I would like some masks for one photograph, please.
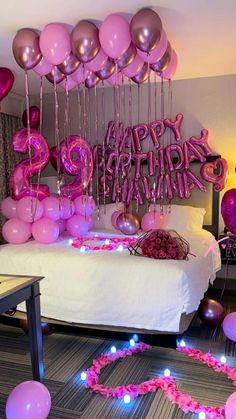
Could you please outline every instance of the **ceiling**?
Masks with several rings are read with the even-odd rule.
[[[49,22],[62,22],[74,26],[79,20],[84,19],[94,20],[98,25],[109,13],[120,12],[125,13],[128,18],[144,6],[153,8],[160,16],[169,39],[178,54],[178,68],[173,79],[181,79],[216,76],[231,74],[236,74],[236,0],[153,0],[152,2],[145,0],[93,0],[82,1],[76,0],[6,0],[1,5],[0,28],[0,65],[10,68],[15,76],[13,91],[18,94],[24,94],[24,72],[15,62],[11,49],[12,41],[18,29],[25,27],[29,27],[41,30]],[[30,70],[30,92],[36,94],[39,90],[39,82],[34,72]],[[45,81],[45,91],[52,91],[50,83]]]

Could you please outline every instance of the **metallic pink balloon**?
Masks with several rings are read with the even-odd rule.
[[[178,58],[176,52],[172,49],[171,53],[171,57],[169,62],[166,68],[162,71],[161,75],[164,80],[168,80],[172,79],[172,78],[176,71],[178,62]]]
[[[80,65],[78,69],[71,75],[72,79],[78,84],[79,84],[85,81],[85,80],[88,76],[89,75],[89,71],[85,68],[85,65]]]
[[[153,10],[147,8],[143,8],[136,13],[133,17],[130,23],[130,27],[131,37],[133,42],[137,48],[144,52],[149,53],[155,48],[159,41],[161,36],[162,28],[162,23],[160,18],[158,14]]]
[[[139,229],[139,222],[137,218],[133,214],[127,213],[123,213],[119,215],[117,219],[117,226],[120,231],[124,234],[128,235],[132,235],[137,233]]]
[[[218,301],[211,299],[204,298],[201,302],[198,309],[198,314],[203,323],[213,326],[217,325],[221,323],[223,319],[224,311],[223,307]]]
[[[101,47],[97,55],[91,61],[86,64],[86,66],[88,69],[89,70],[95,72],[100,70],[106,62],[108,58],[108,57],[105,53]]]
[[[64,25],[59,23],[50,23],[46,25],[41,33],[39,42],[41,51],[47,62],[53,65],[58,65],[64,61],[71,51],[71,46],[70,35]]]
[[[58,68],[61,72],[67,76],[70,75],[76,71],[80,64],[80,63],[76,57],[71,53],[63,60],[63,62],[62,63],[58,65]]]
[[[122,68],[122,73],[129,78],[131,78],[135,76],[142,68],[144,64],[144,62],[138,54],[137,53],[134,59],[128,66],[123,69]]]
[[[132,81],[133,81],[138,84],[140,84],[146,81],[148,77],[149,73],[148,65],[149,64],[145,63],[144,64],[140,71],[133,77],[132,76]]]
[[[83,63],[87,63],[96,57],[99,51],[100,47],[99,37],[99,33],[98,29],[95,24],[89,21],[85,20],[81,20],[74,28],[72,32],[72,40],[71,38],[72,46],[72,51],[77,58]]]
[[[94,73],[92,72],[91,71],[85,81],[85,86],[88,88],[92,88],[96,86],[100,81],[99,77]]]
[[[14,57],[19,66],[25,70],[29,70],[34,68],[40,61],[42,57],[42,54],[39,45],[39,37],[37,32],[31,29],[20,29],[16,34],[13,40],[12,48]]]
[[[46,74],[50,73],[53,67],[51,63],[50,65],[44,57],[42,57],[40,61],[33,69],[33,71],[37,73],[41,77],[46,75]]]
[[[166,34],[164,30],[162,30],[160,39],[159,41],[153,50],[149,53],[138,50],[138,53],[142,59],[146,62],[151,64],[154,63],[162,58],[167,48],[167,43],[168,43]]]
[[[117,63],[120,70],[126,67],[133,62],[134,59],[137,53],[137,52],[136,48],[132,42],[131,41],[130,45],[126,51],[118,58]]]
[[[147,138],[149,132],[148,125],[146,124],[137,124],[139,125],[135,125],[132,129],[134,146],[136,152],[140,152],[142,150],[141,141],[142,141],[146,138]]]
[[[105,80],[112,76],[114,74],[115,70],[115,66],[114,62],[110,59],[108,58],[104,65],[103,66],[100,70],[96,72],[97,76],[101,79],[99,80]]]
[[[117,219],[119,215],[123,213],[124,212],[120,210],[116,210],[118,211],[114,211],[112,214],[111,219],[112,226],[116,229],[118,229],[117,224]]]
[[[46,77],[49,82],[53,84],[54,84],[54,78],[57,84],[61,82],[65,79],[65,74],[62,73],[57,67],[53,67],[53,68],[50,73],[47,74]]]
[[[5,98],[12,88],[14,81],[14,76],[11,70],[5,67],[0,67],[0,101],[4,98]]]
[[[92,151],[87,141],[77,135],[73,135],[68,138],[63,140],[61,143],[61,155],[62,163],[64,167],[64,171],[69,174],[76,176],[75,180],[69,185],[64,185],[61,190],[62,195],[73,199],[82,194],[83,190],[85,190],[89,184],[91,180],[93,172],[93,158]],[[74,154],[77,154],[77,159],[74,159]]]
[[[122,75],[119,71],[118,73],[114,72],[110,77],[106,79],[106,80],[110,85],[114,87],[120,85],[121,85],[122,81]]]
[[[151,122],[150,127],[150,135],[153,141],[154,147],[157,149],[161,148],[160,147],[160,143],[159,138],[164,134],[165,130],[164,121],[162,120],[155,120]]]
[[[29,109],[29,116],[30,128],[37,129],[38,129],[40,122],[40,109],[36,106],[31,106]],[[22,116],[22,120],[24,127],[28,128],[27,127],[27,110],[25,109]]]
[[[168,165],[169,171],[172,172],[178,170],[180,170],[184,168],[184,156],[182,148],[179,144],[171,144],[165,147],[165,154]],[[172,152],[173,152],[178,155],[177,156],[178,161],[175,163],[173,163],[173,157]]]
[[[47,185],[39,184],[30,184],[30,177],[36,174],[40,171],[42,171],[49,161],[49,150],[47,142],[43,136],[35,130],[32,129],[28,138],[27,129],[23,128],[18,130],[12,137],[11,144],[13,151],[20,153],[26,153],[30,144],[32,154],[31,161],[27,158],[19,162],[14,168],[10,177],[10,187],[13,197],[18,200],[25,196],[34,196],[41,200],[49,195],[49,189]]]
[[[113,59],[117,59],[125,52],[129,46],[131,41],[129,24],[127,20],[122,16],[116,13],[107,16],[102,23],[99,32],[99,37],[101,45],[106,54]]]
[[[207,181],[214,184],[214,190],[218,192],[219,192],[224,189],[225,186],[227,181],[228,171],[228,167],[227,162],[224,158],[219,158],[213,162],[205,163],[201,166],[200,172],[203,179]],[[220,174],[215,174],[214,171],[218,166],[220,170]]]
[[[171,51],[172,49],[170,44],[168,41],[166,50],[164,54],[164,55],[150,66],[152,70],[160,74],[166,69],[170,61],[171,57]]]
[[[198,179],[196,175],[189,170],[184,170],[182,174],[184,187],[185,197],[185,198],[189,198],[191,195],[191,190],[195,187],[196,187],[203,192],[206,192],[206,188],[204,184]]]
[[[189,168],[191,162],[195,160],[197,160],[202,163],[206,161],[206,159],[204,155],[200,153],[196,146],[195,146],[187,140],[188,141],[185,141],[183,145],[184,163],[184,168],[187,169]]]
[[[225,192],[222,199],[221,206],[221,214],[223,218],[225,225],[229,230],[231,233],[236,234],[236,189],[234,188]]]

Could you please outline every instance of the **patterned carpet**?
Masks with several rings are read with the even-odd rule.
[[[121,419],[170,419],[197,418],[192,414],[185,414],[175,406],[171,404],[160,390],[153,394],[148,394],[125,406],[122,400],[106,399],[99,395],[92,394],[86,389],[80,379],[80,372],[90,366],[93,359],[114,345],[121,349],[127,343],[119,340],[84,336],[82,334],[55,332],[44,337],[45,384],[49,390],[52,398],[52,408],[48,419]],[[104,369],[101,375],[101,382],[109,386],[115,386],[119,384],[137,383],[157,376],[166,368],[170,369],[182,392],[187,392],[197,400],[205,404],[216,405],[224,404],[229,395],[233,392],[233,388],[225,375],[216,373],[207,367],[192,360],[172,349],[162,348],[153,346],[151,350],[116,363],[110,365]],[[5,418],[5,405],[7,397],[14,386],[23,381],[32,379],[28,342],[28,338],[20,328],[0,323],[0,418]],[[209,349],[209,337],[212,333],[212,329],[200,323],[196,316],[191,327],[183,337],[190,345],[205,351]],[[215,356],[226,354],[229,366],[236,366],[235,344],[226,340],[221,330],[219,330],[212,345],[212,352]],[[236,311],[236,298],[233,294],[224,296],[224,303],[226,311]]]

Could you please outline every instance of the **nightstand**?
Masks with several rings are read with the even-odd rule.
[[[226,263],[226,262],[231,265],[236,265],[236,235],[234,235],[230,233],[226,234],[222,233],[221,235],[220,233],[219,240],[221,240],[219,244],[221,255],[222,264]]]

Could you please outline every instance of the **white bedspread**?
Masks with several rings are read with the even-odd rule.
[[[69,238],[65,238],[52,245],[42,245],[34,241],[19,245],[9,245],[0,246],[0,274],[15,274],[40,275],[46,277],[40,282],[41,294],[41,312],[43,316],[66,321],[87,324],[121,326],[173,332],[178,332],[181,313],[190,313],[198,308],[199,303],[208,287],[210,281],[214,280],[216,271],[220,269],[220,255],[216,244],[217,256],[211,252],[204,256],[209,245],[203,242],[206,237],[212,237],[207,231],[202,230],[196,233],[179,232],[190,244],[190,250],[196,257],[190,255],[188,261],[170,260],[166,261],[130,256],[127,250],[122,252],[112,251],[103,252],[99,251],[82,253],[69,245]],[[18,308],[25,310],[22,304]]]

